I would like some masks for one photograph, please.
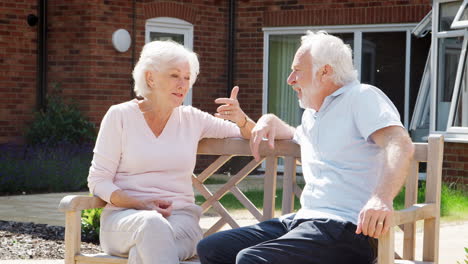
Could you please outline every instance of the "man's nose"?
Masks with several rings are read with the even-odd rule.
[[[292,72],[289,76],[287,80],[287,83],[290,85],[294,85],[296,81],[295,74]]]

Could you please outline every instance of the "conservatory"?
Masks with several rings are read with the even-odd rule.
[[[461,1],[445,0],[434,0],[432,14],[427,16],[415,29],[413,33],[420,36],[426,34],[430,29],[432,33],[432,43],[418,95],[410,128],[414,141],[424,141],[429,133],[444,134],[446,142],[463,143],[468,143],[468,67],[466,63],[467,59],[468,29],[468,12],[467,8],[468,0]]]

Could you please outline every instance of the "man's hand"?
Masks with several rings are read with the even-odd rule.
[[[292,139],[296,129],[288,125],[276,116],[272,114],[266,114],[261,117],[257,122],[251,133],[250,143],[250,147],[253,155],[256,161],[260,161],[259,146],[262,140],[266,139],[270,148],[273,149],[275,139]]]
[[[373,196],[367,203],[360,212],[357,227],[356,234],[362,234],[372,237],[377,238],[381,235],[383,235],[389,230],[393,217],[393,206],[391,201],[382,201],[378,196]]]
[[[170,201],[162,200],[151,198],[152,199],[147,199],[142,201],[138,207],[138,208],[135,209],[144,210],[155,210],[165,217],[167,217],[166,218],[170,216],[172,212],[172,202]]]
[[[257,122],[251,133],[250,144],[251,151],[256,161],[260,161],[259,148],[261,142],[265,137],[268,141],[268,145],[272,150],[274,147],[274,142],[276,134],[272,120],[273,119],[271,115],[263,115]]]

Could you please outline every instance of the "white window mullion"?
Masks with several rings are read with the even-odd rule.
[[[263,99],[262,110],[262,114],[266,114],[268,110],[267,108],[268,106],[268,77],[269,71],[268,73],[269,57],[269,38],[270,34],[266,31],[264,34],[263,53],[264,51],[263,62],[263,94],[262,101]]]
[[[411,56],[411,34],[410,30],[406,30],[406,50],[405,71],[405,92],[404,113],[404,125],[407,129],[409,125],[409,112],[410,90],[410,84]]]
[[[354,62],[355,68],[358,72],[358,79],[360,82],[361,78],[361,73],[362,53],[362,31],[356,31],[354,34],[354,55],[353,53],[354,58]]]
[[[430,133],[434,133],[436,130],[436,119],[437,97],[437,84],[438,78],[437,74],[438,70],[438,51],[439,47],[438,38],[434,37],[438,32],[439,3],[434,3],[433,8],[433,18],[432,29],[433,35],[431,47],[431,65],[430,72],[432,77],[431,84],[431,99],[432,103],[430,105]]]

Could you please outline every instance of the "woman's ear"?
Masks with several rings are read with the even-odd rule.
[[[147,82],[148,87],[152,88],[154,85],[154,80],[153,73],[150,71],[146,71],[145,74],[146,84]]]

